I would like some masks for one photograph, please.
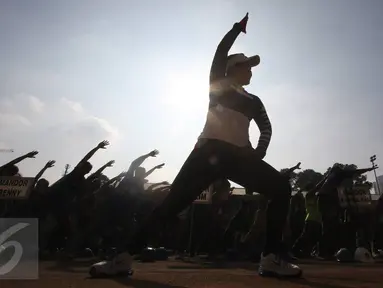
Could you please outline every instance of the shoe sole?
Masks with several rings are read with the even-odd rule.
[[[288,278],[301,278],[303,274],[303,273],[301,270],[299,274],[289,275],[282,275],[272,271],[259,271],[258,274],[262,277],[285,279]]]

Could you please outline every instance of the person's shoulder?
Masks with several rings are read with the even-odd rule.
[[[256,95],[252,95],[254,103],[258,106],[256,107],[259,107],[259,109],[264,109],[264,105],[261,99]]]
[[[230,88],[232,84],[232,82],[229,78],[225,77],[222,78],[217,80],[210,84],[209,93],[212,94],[221,94],[227,92]]]
[[[251,98],[253,102],[256,106],[260,108],[264,107],[263,103],[260,97],[245,90],[249,98]]]
[[[248,90],[243,89],[247,94],[248,96],[255,100],[259,100],[260,102],[260,100],[259,96],[256,95],[247,91]]]

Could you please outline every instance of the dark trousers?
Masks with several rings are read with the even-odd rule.
[[[305,256],[309,256],[311,253],[314,247],[316,246],[320,239],[322,234],[322,227],[321,223],[314,221],[306,221],[304,227],[302,234],[298,238],[295,243],[293,247],[293,252],[296,253],[301,253]]]
[[[333,256],[339,248],[340,217],[339,212],[340,210],[337,195],[327,194],[319,195],[318,203],[322,216],[322,235],[321,239],[319,243],[319,256],[327,258]]]
[[[171,220],[193,202],[202,191],[208,188],[210,184],[219,179],[229,179],[248,189],[266,195],[270,199],[267,212],[267,243],[264,250],[265,254],[270,253],[279,253],[281,239],[287,216],[291,191],[290,185],[287,179],[278,171],[264,161],[259,159],[252,148],[242,148],[217,140],[200,140],[185,162],[171,186],[171,190],[161,205],[157,207],[141,226],[128,246],[128,252],[135,253],[141,251],[151,233],[157,233],[167,221]]]

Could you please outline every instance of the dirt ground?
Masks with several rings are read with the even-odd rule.
[[[237,263],[213,265],[180,262],[171,260],[153,263],[136,263],[135,268],[135,274],[131,277],[122,277],[115,279],[89,279],[87,272],[90,261],[79,260],[68,264],[59,264],[55,262],[40,262],[40,280],[0,280],[0,288],[99,288],[103,287],[114,288],[173,288],[194,287],[198,288],[229,287],[233,288],[250,287],[270,288],[275,287],[301,287],[324,288],[340,288],[353,287],[358,288],[383,287],[383,264],[344,264],[320,262],[308,262],[300,264],[304,270],[304,278],[297,280],[282,280],[262,278],[256,274],[257,265],[248,263]]]

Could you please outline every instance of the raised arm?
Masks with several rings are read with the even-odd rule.
[[[223,38],[219,44],[215,53],[212,64],[210,72],[210,84],[214,84],[215,82],[220,80],[224,78],[226,74],[226,68],[228,53],[235,41],[239,34],[242,32],[246,33],[246,27],[248,19],[248,12],[246,15],[239,23],[235,23],[233,27]]]
[[[157,187],[163,185],[170,186],[170,185],[167,181],[163,181],[165,182],[154,183],[148,187],[147,188],[146,190],[148,191],[152,191]]]
[[[262,102],[259,98],[255,96],[254,118],[253,116],[253,118],[257,125],[259,129],[260,133],[258,144],[255,150],[258,153],[262,160],[266,154],[267,149],[270,143],[272,134],[272,127],[265,108]]]
[[[112,178],[103,184],[100,188],[95,191],[94,190],[94,194],[95,194],[100,191],[105,187],[115,182],[116,181],[117,181],[126,176],[127,172],[123,172],[121,173],[113,178]]]
[[[99,149],[106,149],[106,145],[107,147],[109,144],[109,142],[105,140],[105,141],[100,142],[97,146],[87,153],[83,159],[78,163],[76,167],[83,163],[87,162]]]
[[[8,163],[0,167],[0,171],[1,170],[9,166],[14,165],[26,159],[27,158],[35,158],[35,157],[38,153],[37,151],[33,151],[24,155],[17,158],[16,158]]]
[[[106,168],[111,167],[112,167],[115,162],[116,161],[112,160],[110,161],[104,165],[99,168],[98,170],[93,173],[88,177],[87,176],[87,180],[92,180],[100,176],[101,174]]]
[[[146,178],[156,170],[159,169],[164,168],[162,167],[166,164],[163,163],[161,164],[156,166],[151,169],[145,173],[144,178]]]
[[[342,176],[342,178],[346,179],[348,178],[352,178],[363,174],[374,170],[378,168],[377,166],[374,167],[362,169],[352,170],[344,170],[340,172]]]
[[[288,169],[284,172],[284,175],[286,175],[290,177],[290,176],[295,170],[300,169],[301,162],[299,162],[299,163],[292,167]]]
[[[149,153],[141,156],[134,160],[131,164],[127,173],[128,178],[129,177],[133,177],[136,170],[148,157],[156,157],[159,153],[159,151],[158,150],[154,150]]]
[[[54,166],[55,162],[54,160],[51,160],[46,163],[46,164],[35,177],[34,182],[34,183],[38,183],[37,182],[48,168],[50,168]]]

